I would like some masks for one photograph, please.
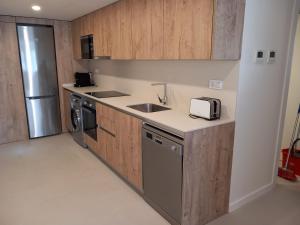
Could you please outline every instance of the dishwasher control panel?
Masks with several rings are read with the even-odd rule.
[[[177,144],[172,145],[171,143],[171,146],[169,141],[173,141],[168,139],[165,140],[164,138],[166,138],[159,134],[155,133],[151,131],[146,131],[145,134],[146,138],[150,139],[151,140],[157,144],[163,145],[167,145],[171,151],[175,152],[182,155],[182,146]]]

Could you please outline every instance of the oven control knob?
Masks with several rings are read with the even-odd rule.
[[[94,105],[90,103],[89,106],[90,107],[92,107]]]

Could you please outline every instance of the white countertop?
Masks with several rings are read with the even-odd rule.
[[[153,125],[160,126],[180,136],[184,136],[184,133],[215,126],[232,122],[235,122],[229,118],[225,118],[221,116],[221,120],[208,121],[200,118],[198,119],[194,119],[190,118],[187,114],[174,110],[169,110],[157,112],[150,113],[146,113],[135,110],[126,106],[131,105],[146,103],[153,103],[144,100],[136,96],[127,96],[107,98],[98,98],[83,94],[87,92],[102,91],[109,91],[112,89],[107,89],[100,87],[83,87],[77,88],[70,84],[64,84],[63,87],[68,90],[76,93],[81,94],[97,101],[129,113],[143,119],[146,122],[152,123]]]

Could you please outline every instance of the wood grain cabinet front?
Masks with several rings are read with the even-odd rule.
[[[160,0],[131,0],[132,16],[132,24],[133,56],[134,59],[163,59],[163,48],[164,44],[163,35],[163,15],[164,1]]]
[[[229,208],[229,198],[232,162],[234,138],[235,122],[216,126],[190,132],[185,134],[184,146],[182,200],[182,225],[203,225],[227,213]]]
[[[118,111],[116,115],[116,120],[118,124],[116,132],[116,147],[121,155],[122,156],[121,173],[127,180],[137,188],[142,191],[142,140],[141,136],[142,130],[142,121],[135,117],[122,112]]]
[[[112,59],[118,59],[122,60],[129,59],[133,59],[133,51],[132,28],[133,23],[132,18],[132,5],[131,0],[120,0],[114,4],[114,9],[113,7],[114,15],[115,19],[113,21],[112,40],[112,44],[111,55]]]
[[[116,152],[116,145],[115,136],[100,128],[97,131],[98,146],[96,150],[96,154],[109,164],[111,166],[116,169],[117,169],[116,156],[117,156],[115,152]]]
[[[116,117],[117,110],[99,103],[96,104],[97,118],[97,123],[99,127],[107,132],[111,133],[113,135],[117,134],[116,133],[116,128],[117,124]]]
[[[26,113],[22,81],[22,76],[19,58],[18,42],[17,40],[16,25],[14,22],[0,22],[0,52],[3,53],[0,58],[0,100],[2,105],[0,108],[0,144],[24,140],[28,139],[28,133]],[[6,19],[6,21],[11,19],[2,17],[2,20]]]
[[[211,56],[213,18],[213,7],[214,5],[212,0],[164,0],[164,41],[164,59],[196,59],[209,60]]]
[[[235,122],[229,123],[184,133],[183,169],[182,190],[182,225],[203,225],[228,212],[229,204],[229,196],[234,135]],[[91,149],[97,155],[104,161],[117,173],[130,183],[137,190],[143,193],[142,160],[142,120],[113,108],[97,102],[97,124],[98,122],[97,142],[85,136],[86,142]]]
[[[63,109],[60,110],[63,110],[62,123],[64,128],[66,128],[65,132],[66,131],[72,132],[71,112],[71,111],[70,94],[71,96],[72,92],[65,89],[63,91]]]
[[[81,31],[80,32],[81,26],[81,19],[79,18],[73,21],[72,22],[72,35],[73,51],[73,55],[75,59],[81,59],[81,45],[80,41]]]
[[[142,121],[135,117],[119,111],[99,103],[97,103],[97,112],[98,134],[98,147],[96,153],[100,157],[129,182],[139,190],[142,191],[142,162],[141,137]]]
[[[112,59],[134,59],[141,60],[145,59],[156,60],[162,59],[181,60],[193,59],[200,60],[237,60],[240,58],[243,23],[245,4],[245,0],[120,0],[114,3],[73,21],[73,44],[75,57],[79,59],[78,43],[80,39],[80,35],[94,34],[94,46],[95,56],[111,56]]]

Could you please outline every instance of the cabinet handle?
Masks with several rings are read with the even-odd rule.
[[[116,135],[111,132],[100,126],[98,126],[100,130],[104,131],[105,132],[114,137],[116,137]]]

